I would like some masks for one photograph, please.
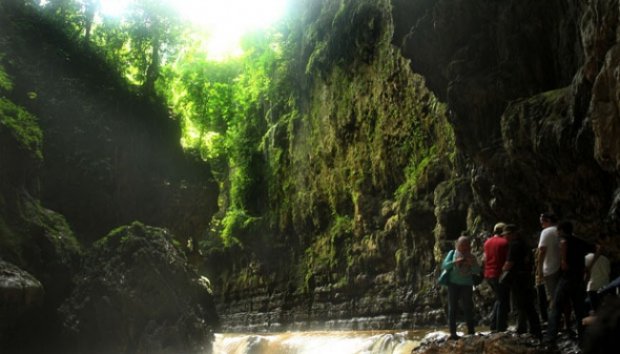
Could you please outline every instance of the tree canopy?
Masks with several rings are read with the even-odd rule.
[[[47,0],[38,5],[24,0],[21,4],[35,8],[51,21],[61,28],[68,38],[94,52],[137,93],[152,99],[166,102],[182,129],[181,143],[188,152],[199,156],[210,164],[214,175],[221,187],[220,209],[226,211],[214,221],[213,233],[224,246],[238,243],[234,236],[242,228],[246,228],[259,217],[260,201],[256,194],[262,187],[265,165],[260,152],[260,147],[267,129],[266,115],[271,112],[274,96],[270,83],[281,62],[282,35],[274,29],[256,31],[246,35],[241,44],[244,53],[240,56],[221,61],[210,60],[205,44],[209,39],[209,33],[189,23],[184,23],[168,0],[132,0],[121,17],[109,16],[101,12],[101,0]]]

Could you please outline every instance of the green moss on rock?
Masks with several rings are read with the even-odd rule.
[[[19,145],[23,149],[27,151],[34,157],[40,160],[43,158],[42,145],[43,134],[37,122],[37,118],[21,107],[16,105],[12,102],[4,97],[0,97],[0,134],[7,132]]]

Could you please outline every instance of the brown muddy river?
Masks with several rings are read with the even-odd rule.
[[[402,354],[410,354],[413,349],[419,345],[419,341],[430,331],[421,330],[417,331],[317,331],[252,334],[215,334],[214,354],[261,354],[265,353],[274,354]]]

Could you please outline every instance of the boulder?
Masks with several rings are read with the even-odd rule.
[[[41,307],[44,297],[44,290],[41,282],[29,273],[10,263],[0,260],[0,319],[0,345],[4,342],[6,336],[13,328],[18,327],[16,324],[29,314],[37,311]]]
[[[186,256],[173,241],[173,237],[167,230],[148,226],[135,222],[130,225],[118,228],[96,243],[86,257],[84,269],[78,276],[75,290],[60,309],[64,322],[63,340],[66,344],[66,352],[73,353],[202,353],[209,352],[214,329],[217,324],[217,319],[208,280],[200,276],[188,264]]]

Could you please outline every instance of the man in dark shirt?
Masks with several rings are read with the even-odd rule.
[[[542,339],[539,317],[534,304],[535,292],[532,275],[533,265],[534,262],[532,253],[530,248],[525,241],[521,238],[515,225],[507,225],[504,229],[503,235],[509,240],[509,249],[507,259],[504,265],[503,270],[511,273],[510,288],[518,311],[519,321],[517,328],[517,333],[526,333],[526,323],[525,318],[529,324],[529,332],[538,339]]]
[[[577,325],[578,335],[579,340],[583,338],[583,332],[584,328],[582,322],[585,315],[585,297],[586,297],[584,276],[585,272],[585,256],[592,248],[589,244],[573,235],[573,224],[567,221],[563,221],[557,227],[558,233],[560,237],[560,254],[561,270],[560,279],[553,298],[551,306],[548,330],[546,341],[551,342],[556,340],[558,332],[558,328],[563,310],[570,303],[574,312]]]

